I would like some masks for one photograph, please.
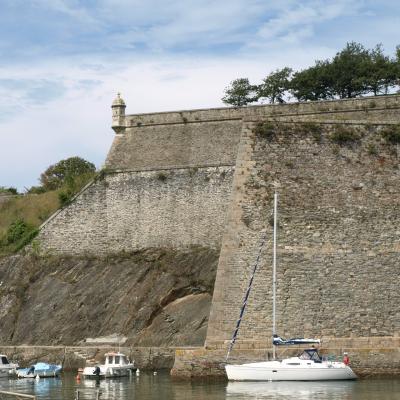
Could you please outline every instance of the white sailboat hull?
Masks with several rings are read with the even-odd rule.
[[[331,380],[341,380],[356,379],[357,377],[348,365],[337,362],[328,362],[305,364],[295,365],[288,365],[279,361],[272,361],[268,362],[264,362],[235,365],[225,365],[228,380],[249,381],[308,381]]]

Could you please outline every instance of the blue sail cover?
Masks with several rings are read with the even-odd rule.
[[[311,344],[320,344],[320,339],[304,338],[299,338],[283,339],[277,335],[273,335],[273,345],[290,345]]]

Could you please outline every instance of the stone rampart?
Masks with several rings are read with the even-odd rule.
[[[279,193],[279,227],[277,289],[277,332],[284,337],[309,336],[332,338],[345,337],[400,336],[399,292],[396,287],[399,274],[400,234],[399,150],[398,145],[387,142],[381,134],[386,127],[368,124],[344,127],[340,124],[305,124],[279,121],[265,126],[267,131],[256,134],[257,122],[244,123],[233,185],[232,202],[223,239],[207,336],[207,347],[225,345],[232,335],[263,232],[267,232],[267,241],[240,332],[239,345],[258,342],[264,347],[268,347],[272,333],[272,236],[271,215],[274,189]],[[351,139],[341,142],[346,135]]]
[[[399,148],[396,140],[388,141],[381,132],[400,123],[400,95],[335,101],[186,111],[132,115],[116,114],[113,127],[117,133],[107,159],[105,175],[84,190],[72,203],[43,225],[39,239],[44,247],[66,254],[105,253],[162,247],[180,248],[194,244],[221,250],[206,342],[206,350],[218,352],[226,348],[238,315],[262,233],[266,232],[268,238],[240,332],[238,349],[245,351],[271,348],[271,313],[272,201],[275,188],[279,194],[277,323],[278,333],[283,336],[318,336],[327,342],[344,338],[385,340],[385,346],[376,351],[383,357],[387,349],[395,348],[400,333],[399,294],[397,283],[399,274],[400,238]],[[369,349],[363,365],[367,368],[373,350]],[[364,347],[355,345],[361,352]]]
[[[220,247],[222,232],[225,226],[226,206],[229,201],[233,172],[233,167],[216,167],[180,169],[176,168],[150,171],[137,171],[110,173],[90,185],[67,207],[62,210],[53,218],[43,225],[39,237],[42,247],[56,253],[81,255],[86,254],[102,254],[134,251],[149,248],[181,248],[197,245],[216,249]]]

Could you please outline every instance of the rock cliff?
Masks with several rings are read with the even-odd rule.
[[[185,250],[153,249],[127,254],[111,255],[107,257],[73,257],[18,255],[0,260],[0,340],[3,345],[33,344],[38,345],[72,345],[83,343],[86,338],[102,337],[116,333],[126,337],[126,345],[142,346],[148,344],[162,346],[203,345],[205,338],[217,263],[217,255],[215,251],[199,247],[192,247]]]

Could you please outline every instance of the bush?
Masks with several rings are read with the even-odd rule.
[[[46,189],[42,186],[32,186],[29,190],[28,188],[27,194],[41,194],[46,192]]]
[[[167,179],[167,175],[163,172],[159,172],[157,175],[157,179],[163,182],[165,182]]]
[[[330,137],[332,141],[332,142],[336,143],[340,145],[348,145],[356,142],[360,140],[360,137],[355,130],[351,128],[337,127],[333,132]]]
[[[258,122],[253,131],[257,136],[270,140],[274,137],[275,133],[275,129],[274,125],[270,122]]]
[[[396,126],[391,126],[382,131],[382,136],[386,141],[387,143],[392,144],[399,144],[400,142],[400,125],[394,125]]]
[[[78,177],[84,175],[91,175],[92,178],[95,173],[95,165],[79,157],[71,157],[60,161],[56,164],[49,166],[45,172],[41,174],[40,181],[43,187],[47,190],[53,190],[60,188],[66,184],[68,185],[70,181],[74,181]]]
[[[11,223],[9,227],[5,236],[1,242],[1,247],[5,247],[9,249],[8,251],[16,252],[31,242],[38,233],[38,229],[33,226],[26,223],[22,218],[19,218],[12,223]]]
[[[0,186],[0,193],[8,194],[17,195],[18,193],[17,189],[13,187],[6,187]]]
[[[367,146],[367,151],[369,155],[377,155],[378,153],[378,151],[376,147],[373,143],[369,143]]]
[[[17,242],[29,231],[29,227],[28,225],[23,219],[19,218],[10,225],[8,229],[6,234],[6,238],[7,244],[12,244]]]
[[[321,125],[317,124],[313,122],[304,122],[302,125],[305,134],[306,133],[311,133],[311,134],[316,142],[319,143],[321,142],[322,134],[322,130]]]
[[[74,193],[67,189],[66,190],[60,191],[58,195],[58,197],[60,204],[61,207],[68,205],[71,201],[74,194]]]

